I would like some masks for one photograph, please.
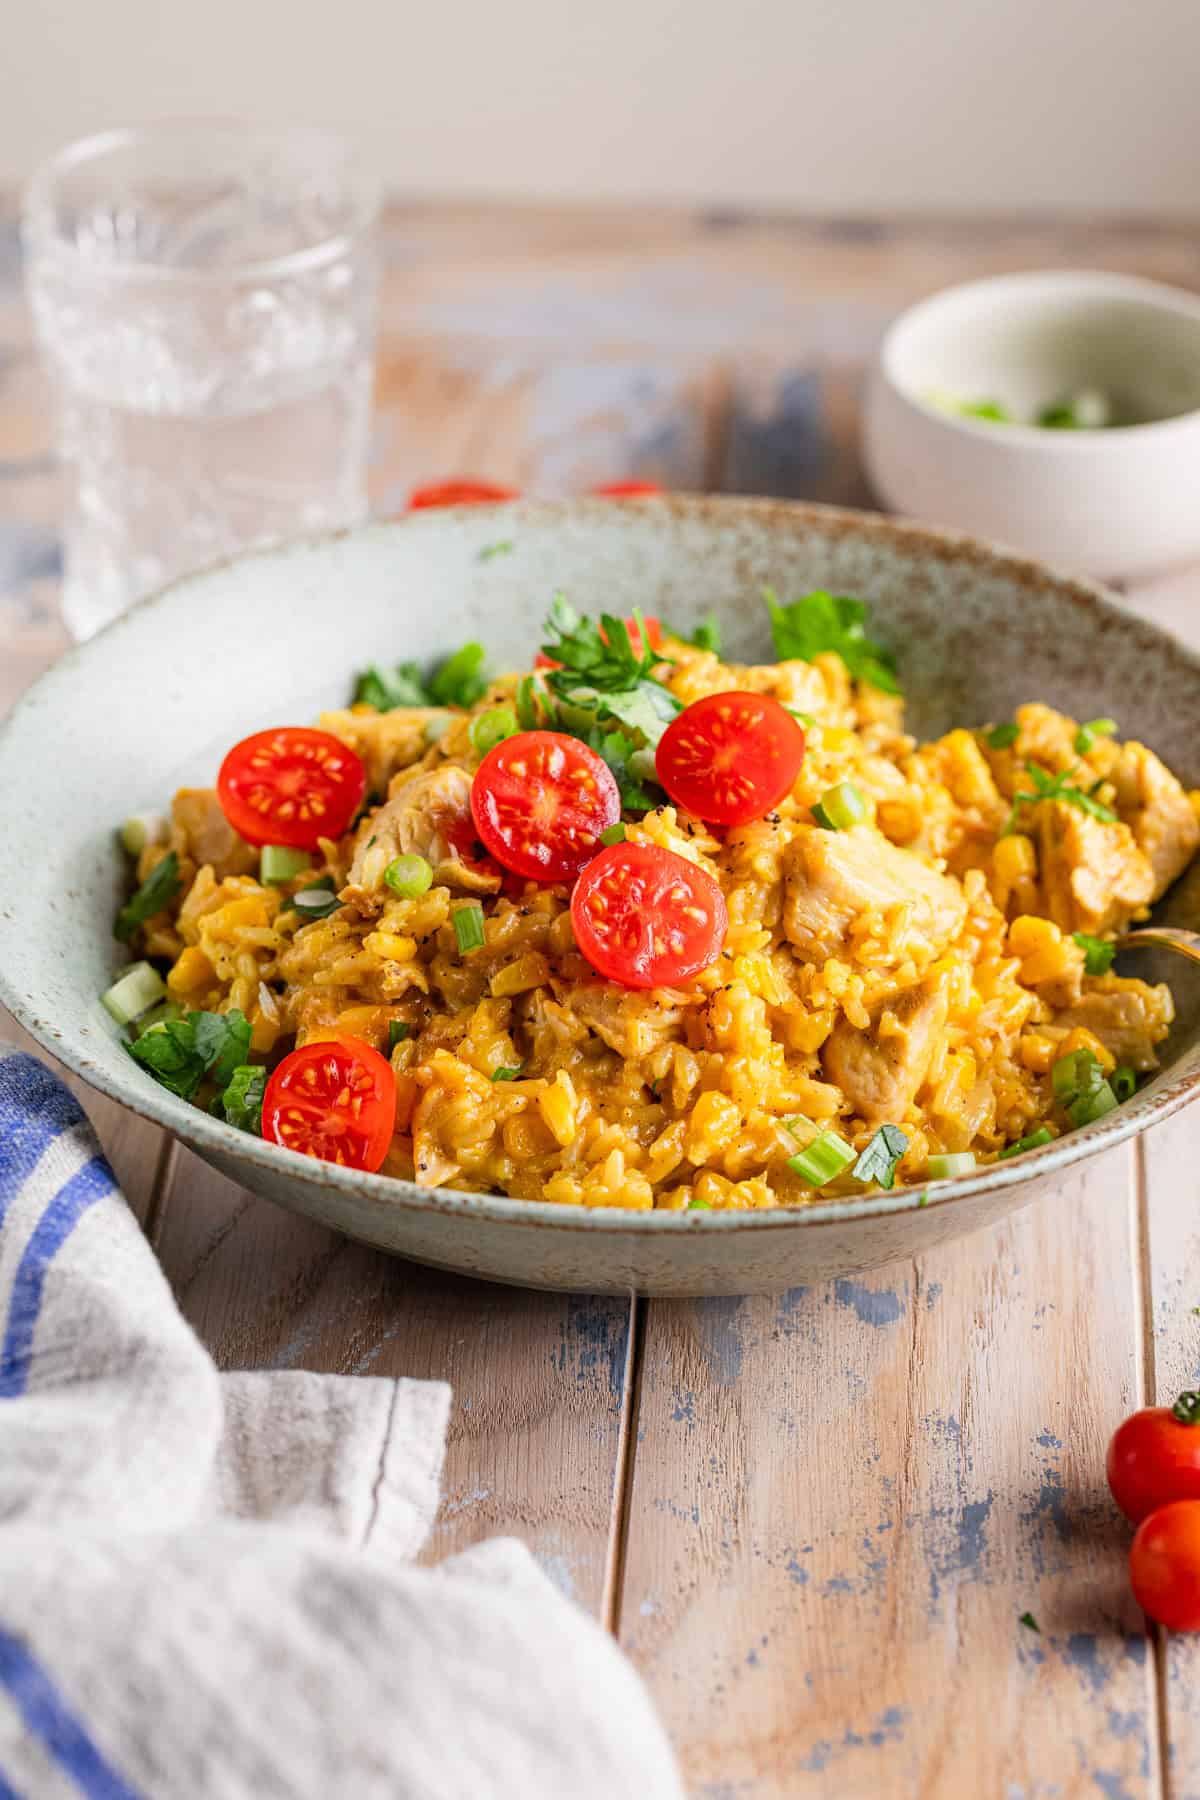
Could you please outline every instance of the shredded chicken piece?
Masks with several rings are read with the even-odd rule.
[[[663,1044],[679,1037],[684,1011],[681,1007],[665,1005],[642,993],[622,992],[609,984],[576,988],[572,996],[572,1008],[610,1048],[626,1058],[642,1058]]]
[[[843,1016],[824,1047],[822,1059],[826,1075],[842,1089],[858,1115],[869,1122],[900,1119],[924,1081],[947,1018],[948,1002],[943,985],[924,984],[907,990],[881,1009],[867,1032],[855,1028]]]
[[[423,770],[394,785],[391,798],[359,827],[347,888],[342,891],[342,899],[362,913],[377,912],[387,894],[382,875],[389,864],[400,854],[420,854],[433,866],[434,883],[474,893],[495,893],[501,885],[502,876],[493,863],[477,860],[475,829],[470,810],[471,775],[463,767],[448,763],[435,770]]]
[[[865,912],[880,912],[902,904],[910,908],[909,933],[925,940],[930,956],[938,954],[957,934],[966,918],[966,903],[960,886],[908,850],[892,844],[880,831],[866,825],[839,832],[807,827],[796,834],[785,863],[785,934],[803,957],[821,963],[845,949],[853,925]]]
[[[1130,741],[1122,747],[1109,777],[1115,786],[1117,809],[1152,868],[1154,882],[1152,898],[1158,898],[1186,867],[1200,843],[1200,825],[1184,787],[1153,752],[1141,743]]]
[[[221,880],[228,876],[256,873],[259,865],[259,851],[241,838],[226,819],[215,790],[203,788],[177,790],[172,803],[172,822],[185,841],[185,854],[191,857],[198,867],[211,866],[217,879]]]
[[[1064,931],[1096,934],[1119,929],[1145,907],[1154,894],[1154,871],[1125,824],[1101,821],[1061,801],[1046,801],[1036,808],[1039,849],[1039,869],[1045,914]]]
[[[1092,1032],[1119,1063],[1143,1072],[1159,1066],[1154,1047],[1165,1038],[1174,1015],[1173,999],[1166,984],[1152,987],[1139,980],[1122,978],[1111,974],[1088,983],[1088,990],[1076,1005],[1055,1015],[1055,1025],[1068,1028],[1083,1027]]]

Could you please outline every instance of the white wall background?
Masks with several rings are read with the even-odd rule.
[[[175,114],[239,113],[357,127],[373,142],[393,187],[419,192],[686,199],[829,210],[952,208],[1133,210],[1200,215],[1200,0],[199,0],[9,0],[0,10],[0,179],[20,179],[43,153],[83,131]]]

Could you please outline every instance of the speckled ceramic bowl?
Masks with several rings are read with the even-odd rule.
[[[1186,1102],[1200,1081],[1200,982],[1185,964],[1138,957],[1138,973],[1173,980],[1180,1014],[1161,1073],[1133,1101],[1088,1130],[972,1178],[932,1187],[923,1207],[915,1190],[792,1211],[672,1214],[573,1209],[412,1186],[318,1164],[246,1136],[173,1098],[132,1063],[97,1000],[118,957],[108,929],[126,877],[112,827],[129,813],[160,805],[178,784],[210,782],[225,747],[250,731],[344,702],[352,672],[371,661],[428,660],[471,635],[487,641],[498,666],[527,664],[551,593],[561,587],[581,609],[628,612],[636,603],[687,628],[715,608],[735,658],[764,661],[772,652],[758,590],[765,583],[790,596],[819,586],[868,598],[877,630],[898,652],[914,728],[922,734],[1010,715],[1017,703],[1035,696],[1081,717],[1116,714],[1124,734],[1146,739],[1192,785],[1200,784],[1200,659],[1083,585],[961,539],[866,516],[781,503],[684,498],[627,505],[593,502],[440,512],[249,558],[174,586],[67,656],[21,703],[0,736],[0,996],[44,1045],[102,1091],[170,1129],[230,1178],[322,1223],[418,1260],[508,1282],[563,1289],[683,1295],[774,1291],[879,1265],[987,1224],[1053,1188],[1072,1165],[1146,1128]],[[483,556],[497,542],[512,543],[508,554]]]

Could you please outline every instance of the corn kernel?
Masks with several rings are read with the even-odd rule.
[[[541,953],[536,951],[524,954],[497,971],[490,981],[490,992],[495,997],[510,997],[546,984],[550,977],[549,963]]]
[[[194,995],[210,987],[215,979],[215,972],[212,964],[205,952],[197,947],[188,947],[183,950],[167,977],[167,988],[173,996],[185,996]]]
[[[734,1141],[741,1127],[741,1116],[738,1107],[726,1096],[715,1091],[707,1091],[699,1096],[692,1111],[686,1138],[686,1153],[689,1160],[696,1164],[703,1164]]]
[[[1021,833],[1013,833],[998,840],[993,851],[993,868],[998,877],[1011,885],[1024,878],[1034,876],[1037,868],[1036,848],[1031,838]]]
[[[1084,1050],[1090,1052],[1100,1064],[1106,1074],[1110,1073],[1116,1066],[1116,1059],[1099,1038],[1091,1031],[1085,1027],[1075,1027],[1068,1032],[1057,1048],[1055,1060],[1068,1055],[1077,1050]]]
[[[378,956],[385,961],[404,962],[412,960],[416,953],[417,947],[416,940],[411,937],[377,929],[364,939],[363,946],[364,950]]]

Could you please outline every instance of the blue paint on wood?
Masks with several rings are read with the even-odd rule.
[[[905,1300],[890,1290],[876,1291],[850,1279],[840,1279],[834,1283],[834,1295],[838,1304],[853,1310],[861,1322],[880,1328],[896,1323],[905,1313]]]
[[[1047,1448],[1062,1449],[1064,1443],[1048,1428],[1037,1436],[1036,1441],[1039,1446]]]
[[[611,1397],[619,1405],[623,1396],[625,1367],[628,1347],[629,1310],[627,1305],[597,1296],[568,1296],[563,1339],[555,1362],[561,1373],[573,1367],[578,1387],[587,1387],[600,1370],[607,1369],[607,1383]]]
[[[719,1386],[728,1388],[736,1385],[741,1376],[744,1358],[743,1329],[742,1317],[744,1302],[740,1297],[722,1296],[702,1299],[696,1303],[700,1322],[704,1347],[713,1379]]]
[[[1100,1654],[1099,1641],[1094,1633],[1077,1632],[1070,1635],[1063,1650],[1064,1659],[1077,1670],[1092,1693],[1097,1696],[1106,1688],[1111,1678],[1112,1671],[1105,1666]]]
[[[1115,1771],[1092,1770],[1091,1780],[1100,1793],[1108,1800],[1139,1800],[1126,1784],[1124,1776]]]
[[[935,1281],[929,1284],[925,1292],[925,1306],[927,1312],[932,1311],[943,1291],[943,1283]]]
[[[730,428],[727,469],[723,486],[731,492],[814,498],[819,496],[836,453],[826,420],[819,372],[811,369],[788,372],[774,389],[767,411],[758,411],[740,392],[735,394]]]

